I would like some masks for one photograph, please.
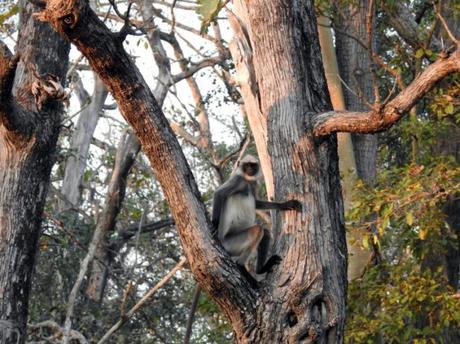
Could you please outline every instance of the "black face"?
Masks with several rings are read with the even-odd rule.
[[[252,163],[246,162],[248,163],[243,163],[242,169],[244,174],[245,174],[249,176],[254,176],[258,173],[259,169],[259,164],[257,163]]]

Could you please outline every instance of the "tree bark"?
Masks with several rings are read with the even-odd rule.
[[[164,192],[177,226],[183,248],[193,273],[200,284],[217,302],[229,317],[237,333],[244,333],[249,320],[253,319],[257,293],[241,275],[237,268],[211,236],[211,225],[195,181],[177,140],[148,86],[132,60],[124,50],[122,44],[124,35],[111,33],[91,10],[85,1],[56,0],[47,2],[46,7],[37,17],[48,22],[62,35],[74,44],[87,58],[92,68],[100,77],[118,103],[121,112],[138,137]]]
[[[109,32],[84,2],[47,1],[47,8],[38,17],[47,21],[80,49],[116,99],[124,116],[136,132],[162,186],[174,216],[184,250],[196,278],[222,308],[229,318],[238,342],[297,342],[308,338],[323,343],[342,342],[345,315],[346,253],[335,137],[331,136],[317,142],[311,133],[305,133],[306,111],[320,112],[331,109],[322,68],[312,3],[305,1],[294,2],[294,6],[286,6],[278,1],[258,1],[252,4],[248,16],[254,27],[248,30],[252,45],[257,48],[253,57],[258,61],[254,65],[260,92],[261,110],[264,115],[270,154],[273,158],[273,172],[282,177],[274,184],[275,196],[280,198],[297,198],[304,202],[306,212],[276,218],[277,250],[285,258],[280,269],[270,277],[259,291],[253,290],[211,239],[208,221],[195,184],[177,141],[148,88],[133,63],[123,50],[119,37]],[[273,25],[284,29],[273,32]],[[272,55],[273,45],[277,53]]]
[[[361,95],[370,103],[374,103],[373,87],[371,75],[371,64],[369,51],[362,46],[355,40],[344,34],[338,30],[336,34],[337,55],[341,57],[338,63],[341,78],[348,87]],[[352,137],[356,160],[357,173],[358,177],[371,184],[375,181],[376,175],[377,139],[377,135],[370,135],[352,134]],[[343,30],[358,38],[363,42],[367,42],[369,34],[366,25],[366,21],[369,5],[369,1],[360,1],[354,5],[350,5],[346,13],[337,25]],[[345,89],[344,94],[346,109],[350,111],[366,111],[367,107],[359,98],[348,89]]]
[[[31,83],[35,80],[30,69],[33,64],[39,74],[50,73],[58,77],[62,83],[67,67],[69,47],[48,25],[38,22],[30,16],[33,9],[31,4],[21,2],[20,30],[18,40],[17,51],[22,59],[17,66],[6,47],[1,42],[0,61],[0,301],[0,333],[1,343],[24,343],[26,338],[26,327],[31,279],[38,247],[38,241],[43,208],[48,187],[51,169],[55,159],[56,144],[60,128],[62,105],[49,98],[45,100],[39,111],[31,93]],[[2,326],[8,322],[9,327]]]
[[[87,157],[93,135],[101,114],[104,103],[108,93],[102,81],[95,74],[94,79],[94,88],[92,96],[86,100],[90,103],[88,104],[79,104],[84,108],[80,115],[74,132],[72,136],[69,149],[71,155],[67,158],[62,189],[62,194],[66,197],[66,201],[61,201],[59,205],[60,211],[68,210],[70,206],[78,207],[81,194],[82,180],[86,166]]]
[[[346,275],[346,253],[341,192],[339,180],[336,139],[333,135],[316,142],[311,132],[304,130],[311,115],[331,108],[323,70],[313,7],[311,1],[254,1],[235,1],[233,10],[238,18],[232,26],[240,25],[236,39],[241,39],[243,33],[247,44],[237,41],[233,45],[250,51],[244,52],[253,65],[252,87],[256,92],[260,121],[250,123],[252,131],[266,138],[271,165],[263,164],[264,174],[273,174],[275,199],[297,198],[301,200],[305,209],[302,215],[295,214],[277,215],[274,221],[275,251],[283,257],[280,269],[268,277],[269,294],[262,296],[262,303],[257,310],[257,317],[254,329],[242,338],[252,343],[296,343],[309,340],[319,343],[342,343],[345,312]],[[248,92],[241,92],[246,103]],[[236,57],[244,55],[241,50]]]

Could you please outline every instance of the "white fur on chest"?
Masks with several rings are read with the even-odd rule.
[[[230,212],[228,214],[229,228],[232,229],[244,229],[253,226],[255,223],[255,198],[250,192],[249,195],[240,194],[236,194],[229,197],[227,201],[227,205],[226,210]]]

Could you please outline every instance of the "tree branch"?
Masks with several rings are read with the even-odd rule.
[[[319,114],[313,117],[312,122],[313,132],[315,136],[322,136],[337,132],[373,133],[382,131],[390,127],[402,117],[406,111],[407,112],[429,91],[435,86],[435,84],[451,73],[460,72],[460,50],[458,49],[447,58],[441,58],[429,66],[409,85],[394,98],[386,104],[381,106],[377,105],[372,111],[366,112],[330,112]]]
[[[11,52],[4,42],[0,41],[0,123],[6,126],[9,130],[13,130],[16,126],[12,114],[14,106],[12,96],[12,91],[16,69],[19,61],[19,56],[17,55],[13,56]]]
[[[228,50],[226,55],[222,56],[211,57],[203,60],[195,64],[193,64],[185,70],[184,71],[172,76],[172,83],[176,83],[182,80],[190,77],[195,73],[200,70],[207,67],[210,67],[223,62],[224,60],[229,58],[230,56]]]
[[[383,7],[388,16],[389,23],[397,32],[400,37],[412,47],[416,50],[425,46],[425,41],[422,32],[424,31],[419,29],[419,25],[416,20],[417,20],[406,5],[399,2],[395,2],[395,7],[394,9],[388,6],[386,2],[380,2],[379,5]],[[436,50],[441,50],[441,44],[434,36],[428,46]]]
[[[49,22],[53,28],[73,44],[84,54],[94,71],[99,75],[119,105],[121,113],[134,130],[142,145],[144,152],[148,157],[169,204],[177,227],[185,254],[195,277],[200,284],[233,319],[234,323],[243,325],[247,317],[251,315],[256,303],[256,293],[222,248],[212,236],[212,226],[207,216],[206,210],[193,175],[177,140],[145,80],[117,38],[99,19],[85,0],[48,0],[46,9],[35,16],[39,19]]]
[[[119,330],[145,303],[161,288],[175,275],[175,273],[181,269],[187,261],[186,257],[181,257],[180,261],[176,265],[173,269],[169,272],[137,302],[117,323],[110,328],[98,342],[100,344],[107,342],[108,338],[110,338],[112,334]]]

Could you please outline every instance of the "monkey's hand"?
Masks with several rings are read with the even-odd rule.
[[[292,210],[301,211],[302,209],[302,205],[299,201],[295,200],[290,200],[283,203],[281,203],[281,209],[284,210]]]

